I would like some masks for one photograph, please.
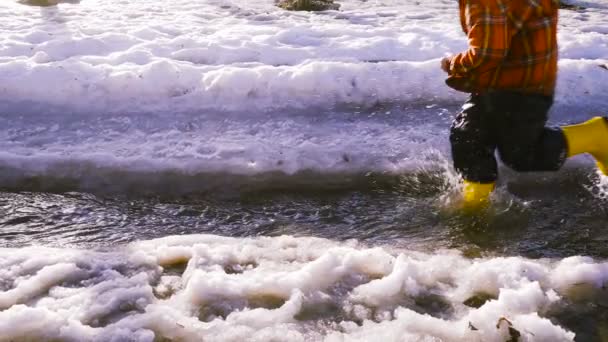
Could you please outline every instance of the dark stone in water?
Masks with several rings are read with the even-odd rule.
[[[296,314],[294,318],[299,321],[315,321],[324,319],[331,320],[337,318],[343,319],[344,314],[340,305],[334,302],[323,302],[319,303],[305,303],[300,311]]]
[[[520,337],[521,337],[521,334],[517,329],[513,328],[513,325],[511,321],[504,317],[501,317],[498,321],[496,327],[498,329],[500,329],[501,323],[506,322],[508,326],[509,336],[511,337],[505,342],[518,342]]]
[[[252,309],[260,308],[269,309],[277,309],[284,305],[286,301],[286,299],[274,295],[268,294],[261,294],[247,299],[248,304],[247,306]]]
[[[36,6],[40,6],[44,7],[57,5],[59,1],[55,0],[21,0],[20,3],[27,5]]]
[[[46,7],[59,5],[57,4],[61,3],[65,3],[76,4],[80,2],[80,0],[18,0],[18,2],[26,5],[35,6]]]
[[[280,0],[277,6],[287,10],[296,11],[314,11],[337,10],[340,8],[340,5],[333,2],[333,0]]]
[[[477,308],[481,307],[486,302],[491,299],[495,299],[495,297],[489,294],[485,293],[478,293],[464,301],[463,304],[470,307]]]
[[[571,4],[569,4],[563,1],[560,1],[559,4],[559,8],[562,9],[572,10],[576,11],[585,10],[585,7]]]
[[[453,308],[450,303],[447,299],[441,296],[436,294],[428,293],[414,298],[414,306],[409,308],[415,311],[422,314],[427,314],[433,317],[441,317],[445,315],[449,316],[452,312]]]

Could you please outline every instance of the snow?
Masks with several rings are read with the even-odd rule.
[[[154,1],[87,0],[83,1],[59,1],[59,5],[46,7],[28,6],[11,0],[0,3],[0,124],[0,163],[5,169],[0,184],[15,184],[24,177],[46,177],[77,180],[82,184],[100,183],[118,172],[140,180],[157,173],[170,172],[184,175],[225,174],[252,175],[278,171],[290,175],[309,170],[324,174],[377,172],[400,173],[431,167],[443,169],[450,154],[446,136],[450,118],[465,96],[448,88],[438,64],[442,56],[466,49],[466,41],[458,22],[455,1],[343,1],[341,10],[316,13],[283,11],[270,0],[251,2],[223,0],[158,2]],[[608,106],[608,97],[602,92],[608,82],[608,71],[599,66],[608,64],[607,6],[602,2],[579,2],[587,8],[581,11],[561,10],[559,32],[560,58],[555,122],[569,123],[595,115]]]
[[[318,13],[289,12],[276,8],[273,1],[206,0],[202,1],[104,0],[61,1],[57,6],[38,7],[7,0],[0,2],[0,186],[16,184],[25,177],[46,176],[79,180],[81,184],[122,184],[161,172],[191,176],[222,173],[249,175],[278,171],[291,175],[308,170],[326,174],[379,171],[397,173],[431,166],[447,169],[447,130],[451,115],[465,96],[446,87],[438,60],[466,48],[466,40],[459,28],[456,1],[343,0],[341,10]],[[38,247],[0,250],[0,341],[23,340],[103,341],[150,341],[161,337],[184,341],[303,341],[308,340],[349,341],[387,340],[502,341],[508,339],[508,321],[529,341],[572,341],[575,335],[546,317],[551,308],[565,301],[594,300],[608,281],[608,263],[584,257],[532,260],[516,257],[466,259],[455,251],[420,252],[301,237],[232,238],[202,235],[142,241],[106,252]],[[560,55],[555,122],[573,122],[608,108],[608,71],[599,65],[608,65],[608,1],[570,1],[587,8],[581,11],[561,10],[559,32]],[[449,309],[421,314],[414,301],[425,296],[437,296]],[[463,305],[466,300],[482,292],[492,298],[477,309]],[[340,321],[323,311],[338,310],[344,319]],[[598,185],[605,198],[607,180]]]
[[[602,288],[608,281],[608,264],[583,257],[573,257],[560,260],[502,257],[469,259],[452,250],[442,250],[429,254],[388,247],[367,247],[354,241],[342,243],[316,238],[282,236],[278,237],[234,238],[206,235],[189,235],[137,242],[119,249],[107,252],[33,247],[0,250],[0,263],[2,271],[0,294],[0,334],[3,340],[34,339],[77,341],[121,340],[148,341],[162,337],[187,341],[205,340],[214,341],[298,341],[311,340],[342,341],[364,341],[382,336],[383,340],[504,341],[509,337],[508,324],[518,330],[525,341],[572,341],[575,335],[545,316],[562,302],[581,300],[579,287],[585,287],[585,301],[601,296]],[[413,302],[425,296],[439,297],[447,308],[440,312],[421,312]],[[476,309],[462,303],[481,292],[492,297]],[[341,313],[339,322],[325,311],[328,306]]]
[[[438,64],[442,56],[464,50],[467,42],[460,31],[455,1],[342,1],[342,10],[319,13],[289,12],[277,8],[271,0],[248,2],[226,0],[194,2],[182,0],[167,2],[148,1],[89,0],[78,3],[64,3],[51,7],[25,6],[12,1],[4,1],[0,7],[3,22],[0,26],[0,74],[3,81],[0,90],[0,100],[14,102],[35,102],[85,112],[228,110],[262,111],[332,105],[342,103],[365,105],[377,101],[407,102],[432,98],[441,102],[459,101],[463,97],[445,86]],[[605,1],[581,3],[589,8],[581,12],[562,10],[559,40],[561,57],[557,103],[601,107],[608,103],[601,90],[608,80],[608,74],[597,66],[608,61],[608,39]]]

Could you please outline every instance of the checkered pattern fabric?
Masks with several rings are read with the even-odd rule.
[[[552,95],[555,87],[557,68],[557,44],[556,37],[558,13],[558,0],[460,0],[460,17],[463,30],[468,35],[469,49],[452,57],[449,70],[449,76],[446,82],[451,87],[464,92],[479,93],[495,90],[503,90]]]

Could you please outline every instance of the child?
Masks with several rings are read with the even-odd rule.
[[[554,171],[560,168],[567,157],[582,153],[589,153],[594,156],[601,171],[608,175],[608,122],[605,118],[597,117],[578,125],[555,128],[545,127],[549,110],[552,105],[557,73],[557,37],[558,0],[459,0],[461,25],[468,37],[469,50],[442,60],[441,68],[449,74],[446,82],[451,88],[471,94],[452,124],[450,136],[454,166],[464,179],[463,197],[465,206],[476,207],[485,203],[493,189],[498,175],[494,153],[497,148],[500,158],[506,165],[519,172],[536,171]]]

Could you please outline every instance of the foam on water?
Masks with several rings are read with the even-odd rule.
[[[36,247],[1,250],[0,334],[2,340],[23,339],[59,339],[67,341],[128,339],[142,341],[164,338],[187,341],[204,340],[239,341],[294,340],[361,341],[379,338],[383,340],[504,341],[509,337],[509,326],[517,330],[525,341],[573,341],[574,334],[547,317],[563,301],[606,300],[602,287],[608,280],[608,264],[583,257],[572,257],[560,260],[531,260],[519,257],[491,257],[468,259],[454,251],[446,250],[430,254],[387,247],[366,247],[354,241],[342,243],[316,238],[298,238],[289,236],[238,239],[208,235],[170,237],[134,243],[118,250],[104,252]]]
[[[596,173],[597,179],[590,185],[585,188],[589,191],[597,198],[603,201],[608,201],[608,176],[604,175],[601,171],[597,170]]]

